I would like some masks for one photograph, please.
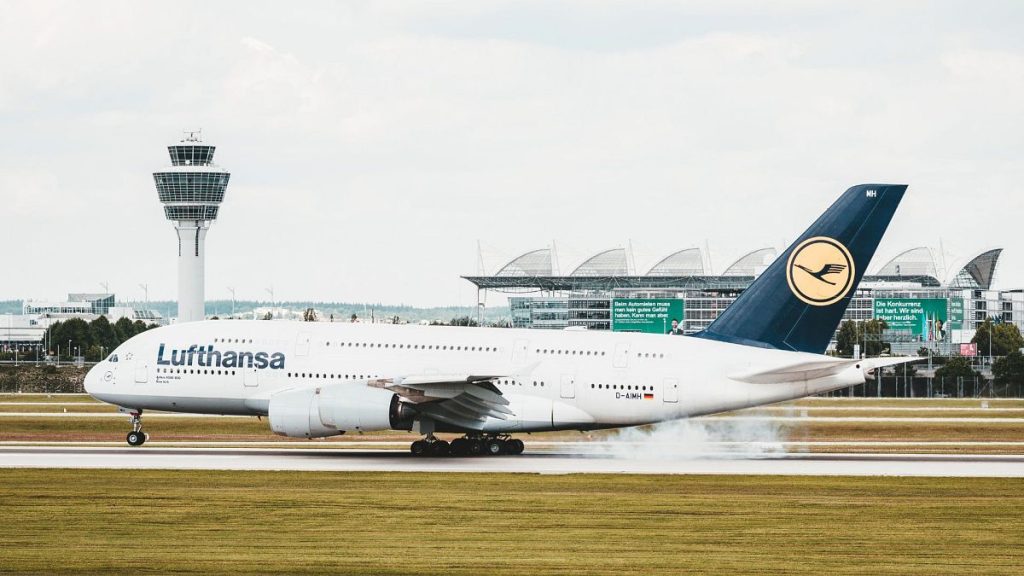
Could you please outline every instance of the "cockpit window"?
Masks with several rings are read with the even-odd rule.
[[[112,354],[108,359],[109,362],[116,363],[118,362],[118,357],[116,354]]]

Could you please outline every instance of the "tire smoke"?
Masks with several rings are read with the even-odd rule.
[[[671,460],[709,458],[748,458],[765,457],[786,453],[786,430],[780,423],[767,420],[716,418],[712,419],[689,419],[670,421],[652,425],[619,430],[603,441],[595,442],[599,453],[622,459]]]

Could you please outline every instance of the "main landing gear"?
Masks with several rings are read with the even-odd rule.
[[[518,455],[523,453],[525,447],[523,441],[504,435],[481,434],[477,433],[458,438],[450,442],[438,439],[431,434],[420,440],[413,442],[410,447],[411,453],[415,456],[477,456]]]
[[[130,413],[130,420],[132,424],[132,431],[128,433],[126,439],[128,444],[133,447],[143,445],[148,438],[148,435],[142,431],[141,415],[141,410]]]

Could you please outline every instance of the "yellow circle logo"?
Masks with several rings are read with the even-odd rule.
[[[805,303],[816,306],[825,306],[833,304],[846,296],[852,287],[855,274],[854,261],[847,248],[835,239],[821,236],[807,239],[799,244],[789,256],[787,267],[787,281],[791,290],[795,296]]]

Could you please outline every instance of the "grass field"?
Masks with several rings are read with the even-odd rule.
[[[5,522],[0,545],[0,572],[71,573],[165,573],[552,574],[670,574],[693,573],[859,574],[1019,574],[1024,560],[1024,480],[874,478],[583,476],[298,473],[47,470],[0,470],[0,506]]]

